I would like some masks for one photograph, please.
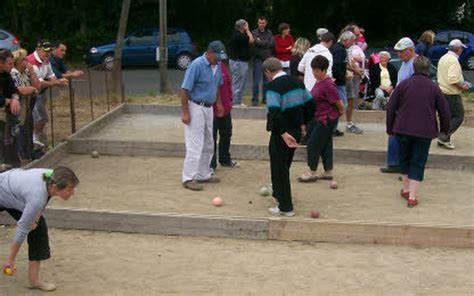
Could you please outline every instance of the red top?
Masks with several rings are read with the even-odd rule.
[[[221,86],[219,88],[219,93],[224,110],[224,116],[225,116],[231,113],[232,107],[233,96],[232,93],[232,83],[231,78],[229,72],[225,63],[220,63],[221,66],[222,82]],[[214,114],[216,114],[216,104],[214,104]]]
[[[290,46],[293,47],[294,45],[294,41],[292,36],[290,35],[284,37],[286,38],[284,38],[280,35],[275,35],[274,37],[275,45],[274,49],[276,58],[277,58],[282,61],[289,61],[291,57],[291,49],[286,49]]]
[[[334,121],[339,117],[339,113],[336,105],[335,105],[337,101],[341,100],[337,89],[335,84],[330,77],[316,83],[311,91],[311,93],[316,103],[316,108],[314,116],[315,120],[324,124],[327,124],[328,121]]]

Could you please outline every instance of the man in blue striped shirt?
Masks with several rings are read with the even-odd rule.
[[[295,150],[306,130],[305,126],[312,119],[315,108],[315,104],[310,93],[306,89],[303,82],[292,76],[287,75],[283,70],[281,63],[277,58],[268,58],[263,64],[263,70],[269,81],[266,90],[266,100],[268,109],[267,118],[267,131],[271,132],[269,145],[269,149],[273,195],[278,203],[278,206],[268,209],[272,215],[288,217],[294,216],[291,192],[290,177],[289,172]]]

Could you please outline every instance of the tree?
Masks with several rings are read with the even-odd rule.
[[[118,94],[122,94],[122,53],[128,18],[131,0],[122,0],[122,9],[120,18],[119,27],[117,34],[116,46],[114,54],[114,59],[112,71],[112,84],[113,98],[117,98]]]

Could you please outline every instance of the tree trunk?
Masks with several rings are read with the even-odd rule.
[[[159,12],[160,22],[159,45],[160,61],[159,59],[160,73],[160,91],[162,94],[166,94],[170,93],[168,82],[168,74],[167,70],[168,62],[167,34],[167,0],[160,0],[159,3],[160,7]]]
[[[117,35],[116,46],[114,56],[114,60],[112,72],[112,95],[114,100],[120,97],[123,99],[122,92],[122,53],[128,18],[131,0],[123,0],[119,26]]]

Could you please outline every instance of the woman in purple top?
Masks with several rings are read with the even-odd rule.
[[[332,180],[333,158],[333,131],[337,124],[339,116],[343,114],[344,110],[344,106],[339,96],[339,93],[333,80],[327,76],[327,70],[329,66],[329,62],[327,58],[321,55],[317,55],[312,61],[311,66],[313,70],[313,74],[317,81],[312,90],[311,93],[316,103],[316,108],[313,121],[308,129],[309,133],[309,138],[307,144],[307,162],[310,170],[299,177],[297,181],[304,182],[313,182],[319,179],[326,180]],[[317,175],[317,168],[320,156],[322,158],[324,173]]]
[[[390,135],[395,135],[400,143],[400,167],[403,180],[403,188],[400,193],[403,198],[408,200],[407,207],[413,207],[417,205],[416,194],[418,187],[423,179],[425,166],[428,156],[431,140],[437,137],[439,133],[436,114],[437,111],[442,132],[449,131],[449,125],[450,115],[447,101],[436,84],[429,79],[430,60],[422,56],[418,56],[413,63],[415,73],[412,77],[405,80],[397,86],[390,99],[387,108],[387,116],[386,120],[387,132]]]
[[[214,154],[211,163],[211,168],[215,170],[217,166],[217,159],[216,155],[217,153],[220,165],[226,167],[237,167],[238,163],[234,160],[232,160],[229,152],[232,133],[232,123],[231,114],[233,98],[232,91],[232,80],[225,62],[224,59],[221,63],[222,83],[219,89],[219,93],[224,110],[224,117],[218,117],[215,109],[217,105],[214,105],[213,138],[214,136]],[[217,137],[219,137],[219,143],[217,149]]]

